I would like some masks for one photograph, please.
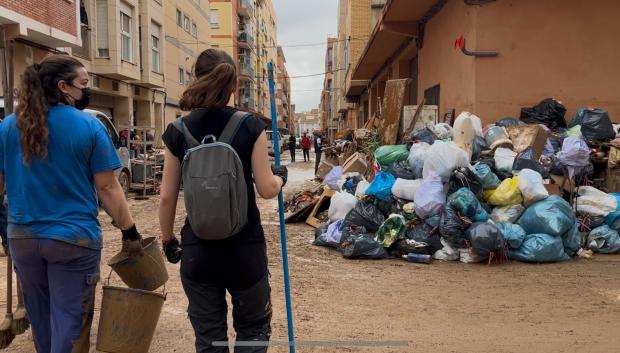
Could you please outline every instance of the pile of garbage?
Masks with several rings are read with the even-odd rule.
[[[367,159],[361,151],[332,167],[323,175],[325,188],[329,191],[329,207],[322,207],[328,218],[316,228],[314,245],[335,248],[348,259],[373,259],[404,258],[410,261],[429,263],[430,259],[470,263],[500,261],[509,259],[533,263],[563,262],[575,256],[590,258],[595,253],[607,254],[620,252],[620,190],[610,190],[605,181],[608,172],[620,168],[620,151],[619,126],[612,123],[608,113],[601,109],[580,109],[570,124],[565,121],[565,109],[559,101],[549,99],[532,108],[523,108],[520,119],[505,118],[483,128],[479,117],[466,112],[459,115],[452,126],[443,123],[413,131],[402,145],[377,146]]]

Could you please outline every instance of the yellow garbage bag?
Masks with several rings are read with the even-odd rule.
[[[519,188],[519,180],[517,176],[512,178],[506,179],[501,183],[497,189],[493,190],[486,191],[484,195],[485,200],[491,205],[496,206],[510,206],[519,204],[523,203],[523,198]]]

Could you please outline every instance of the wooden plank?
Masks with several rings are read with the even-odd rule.
[[[379,129],[382,141],[382,145],[392,145],[396,144],[398,136],[401,114],[404,103],[406,88],[411,79],[401,79],[397,80],[391,80],[387,81],[383,102],[382,115],[382,123]]]
[[[321,207],[327,202],[329,202],[331,198],[335,193],[335,191],[330,189],[325,189],[319,200],[316,203],[311,213],[306,222],[309,225],[315,228],[317,228],[321,225],[321,221],[315,217],[321,211]]]

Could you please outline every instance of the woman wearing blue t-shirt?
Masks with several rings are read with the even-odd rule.
[[[6,188],[9,207],[8,233],[10,253],[22,284],[26,308],[32,327],[37,352],[53,353],[88,352],[90,328],[94,310],[95,287],[99,277],[102,237],[98,216],[97,195],[116,223],[123,231],[123,250],[132,253],[141,251],[140,236],[134,224],[122,189],[114,175],[114,170],[121,166],[115,149],[102,123],[81,111],[89,104],[88,72],[79,61],[71,57],[55,55],[27,68],[23,75],[16,114],[10,115],[0,126],[0,191]]]

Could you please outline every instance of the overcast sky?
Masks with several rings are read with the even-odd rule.
[[[325,43],[328,36],[337,36],[337,14],[338,0],[313,0],[309,1],[295,0],[272,0],[278,16],[278,43],[284,46],[283,50],[287,61],[286,65],[290,76],[308,75],[325,72],[325,63],[324,63],[326,44],[300,47],[286,47],[292,45],[318,43]],[[306,111],[318,107],[323,84],[324,75],[306,78],[291,78],[292,103],[296,105],[296,112]]]

